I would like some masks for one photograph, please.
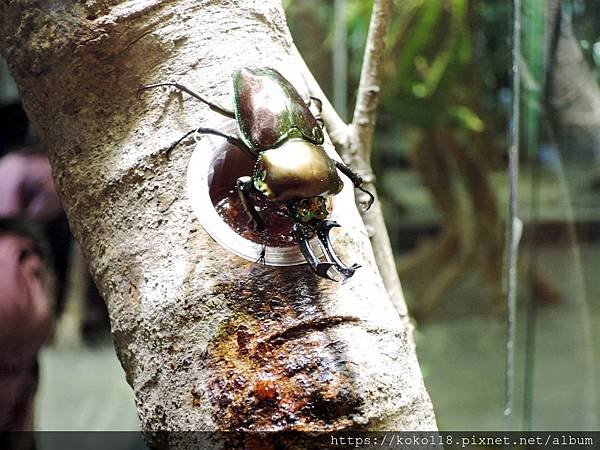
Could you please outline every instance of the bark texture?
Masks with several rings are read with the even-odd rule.
[[[168,160],[163,152],[185,132],[215,115],[203,105],[166,89],[135,95],[141,84],[176,79],[224,106],[231,104],[231,74],[236,67],[263,65],[278,68],[300,86],[301,62],[294,52],[281,5],[274,0],[128,1],[22,1],[0,1],[0,46],[18,83],[25,107],[50,152],[54,176],[72,228],[108,307],[117,352],[135,394],[143,430],[329,430],[351,428],[408,430],[436,428],[433,413],[404,323],[395,311],[378,274],[367,235],[352,200],[344,200],[343,231],[335,236],[334,244],[347,262],[361,261],[363,267],[344,285],[316,278],[307,267],[275,268],[248,263],[223,249],[207,235],[192,212],[185,190],[185,173],[193,141],[176,148]]]
[[[352,123],[347,124],[341,119],[331,104],[325,99],[323,103],[323,117],[334,145],[346,163],[358,171],[364,181],[364,187],[374,195],[375,201],[372,207],[365,211],[362,207],[368,200],[368,196],[362,192],[356,199],[371,243],[378,269],[390,298],[409,332],[409,338],[412,343],[412,324],[409,317],[389,237],[375,186],[375,178],[371,165],[371,156],[381,77],[381,66],[385,48],[385,40],[392,12],[392,0],[375,0],[373,6],[364,56],[362,64],[360,82]],[[320,87],[304,63],[305,79],[312,94],[318,97],[325,97]]]

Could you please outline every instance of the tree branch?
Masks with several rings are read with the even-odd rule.
[[[370,161],[380,87],[381,68],[385,47],[385,41],[390,19],[392,7],[392,0],[375,0],[373,7],[361,72],[356,104],[351,127],[353,144],[349,150],[351,155],[342,155],[354,159],[359,156],[366,162]]]
[[[368,188],[374,195],[376,200],[369,211],[363,211],[361,205],[366,194],[362,194],[357,197],[357,202],[372,245],[377,266],[391,301],[407,327],[412,345],[412,329],[395,263],[394,256],[375,187],[373,174],[370,161],[381,74],[381,63],[384,55],[385,37],[389,24],[392,4],[391,0],[376,0],[373,7],[361,73],[356,107],[352,124],[345,124],[326,97],[294,45],[293,50],[302,62],[304,79],[312,95],[324,99],[322,115],[332,142],[343,159],[360,173]]]
[[[303,78],[311,95],[322,100],[322,116],[329,136],[336,149],[342,149],[348,147],[349,127],[336,112],[333,106],[326,96],[295,45],[292,45],[292,49],[302,66],[302,70]]]
[[[342,159],[359,171],[366,183],[367,188],[375,195],[376,201],[370,210],[364,212],[360,206],[365,203],[364,195],[359,195],[357,199],[363,220],[372,244],[376,262],[391,300],[408,328],[412,330],[396,266],[395,260],[377,193],[371,163],[371,155],[380,88],[381,70],[385,47],[385,39],[389,25],[392,8],[392,0],[375,0],[371,17],[365,50],[353,120],[348,129],[349,134],[348,143],[341,151]]]

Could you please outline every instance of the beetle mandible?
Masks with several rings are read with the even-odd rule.
[[[233,111],[217,105],[177,82],[164,82],[141,86],[140,91],[168,85],[185,92],[205,104],[212,110],[236,121],[239,137],[232,136],[214,129],[198,127],[185,134],[167,150],[169,152],[183,140],[194,133],[209,134],[220,136],[252,157],[256,162],[252,176],[242,176],[237,180],[236,187],[242,205],[257,231],[264,231],[265,223],[253,202],[252,193],[268,198],[280,206],[282,212],[293,221],[293,236],[310,267],[317,275],[335,281],[330,274],[330,269],[335,269],[344,282],[348,280],[361,265],[346,266],[335,253],[329,237],[330,229],[341,226],[336,222],[328,219],[327,197],[338,194],[343,188],[343,183],[337,171],[342,172],[351,180],[354,186],[370,196],[367,210],[374,200],[373,194],[362,188],[363,179],[353,170],[341,162],[330,158],[322,147],[324,140],[322,121],[310,111],[310,102],[304,100],[290,82],[276,70],[270,67],[254,68],[243,67],[233,73],[234,100]],[[326,258],[323,262],[317,257],[308,241],[316,235]],[[311,96],[314,101],[320,105],[321,101]]]

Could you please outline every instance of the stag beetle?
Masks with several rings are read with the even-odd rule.
[[[322,121],[310,111],[311,99],[320,107],[321,102],[313,96],[306,102],[289,81],[273,68],[244,68],[234,71],[233,77],[234,97],[233,112],[209,101],[185,86],[175,82],[164,82],[142,86],[140,90],[169,86],[185,92],[205,104],[212,110],[236,121],[240,138],[226,134],[214,129],[198,127],[185,134],[170,147],[168,152],[190,135],[196,133],[218,135],[248,154],[256,161],[252,176],[243,176],[237,179],[236,188],[242,205],[257,231],[264,231],[265,223],[252,201],[251,193],[267,197],[278,205],[283,213],[293,221],[293,236],[310,267],[319,276],[337,281],[329,275],[333,267],[344,282],[352,276],[359,265],[347,266],[342,263],[334,251],[329,237],[330,228],[341,226],[336,222],[328,219],[327,198],[340,192],[344,186],[337,170],[348,176],[354,186],[370,196],[367,210],[374,201],[373,195],[362,188],[363,180],[357,173],[343,163],[329,157],[323,148],[324,137]],[[308,241],[316,235],[327,261],[319,260]]]

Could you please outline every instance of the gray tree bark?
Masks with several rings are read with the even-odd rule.
[[[393,307],[376,268],[367,233],[351,200],[341,206],[343,230],[333,241],[345,261],[360,261],[363,267],[344,285],[316,278],[306,266],[277,268],[251,264],[223,249],[206,234],[192,211],[185,190],[185,174],[193,141],[176,148],[168,160],[163,152],[181,135],[214,115],[203,105],[164,89],[136,95],[138,85],[176,79],[224,105],[230,104],[232,93],[230,75],[238,66],[272,66],[288,73],[301,72],[302,64],[295,52],[279,1],[222,0],[42,1],[0,1],[0,46],[19,87],[26,110],[48,148],[56,182],[73,231],[109,309],[116,350],[135,395],[143,430],[336,430],[345,429],[432,430],[436,427],[432,409],[405,325]]]

